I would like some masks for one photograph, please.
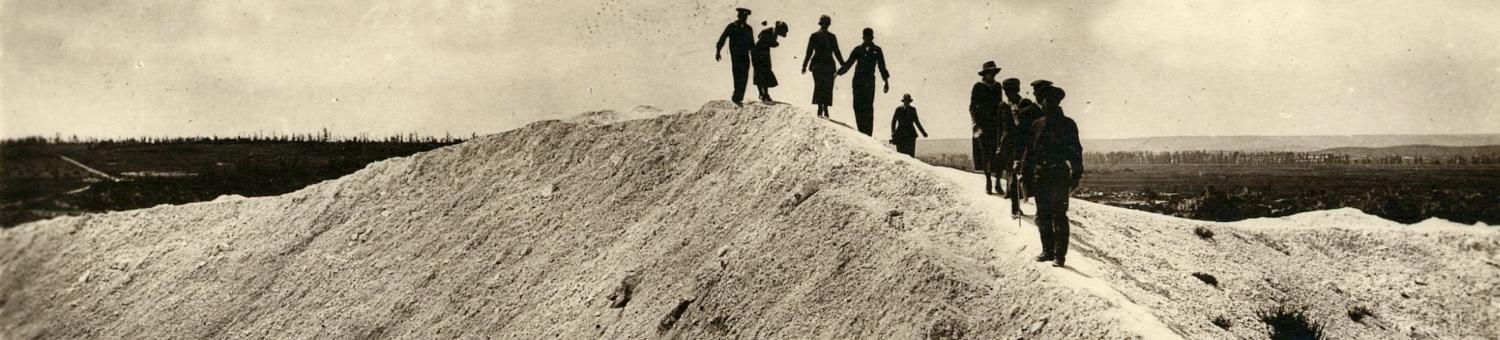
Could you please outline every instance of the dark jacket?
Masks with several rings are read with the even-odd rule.
[[[1022,174],[1028,178],[1042,170],[1055,169],[1066,167],[1070,169],[1069,178],[1075,183],[1082,178],[1084,169],[1082,154],[1082,148],[1076,123],[1058,108],[1055,112],[1049,112],[1034,123],[1032,131],[1034,135],[1032,140],[1029,144],[1023,157]]]
[[[923,135],[927,134],[922,126],[916,108],[913,106],[904,105],[896,108],[892,118],[893,129],[891,138],[899,140],[916,138],[919,130]]]
[[[1011,127],[1005,131],[1002,139],[1002,143],[1016,152],[1016,157],[1023,153],[1029,141],[1032,141],[1032,130],[1036,120],[1041,117],[1041,108],[1029,99],[1023,98],[1018,102],[1007,102],[1005,110],[1009,112],[1007,126]]]
[[[972,87],[969,111],[973,125],[983,130],[983,134],[998,138],[1003,128],[1001,121],[1002,99],[1001,84],[997,82],[989,85],[981,80]]]
[[[833,33],[824,31],[819,31],[812,34],[809,38],[805,57],[803,61],[803,68],[808,69],[816,73],[834,73],[845,62],[836,37]]]
[[[749,52],[755,47],[753,29],[749,24],[736,21],[727,25],[717,42],[716,46],[716,50],[721,50],[727,41],[731,55],[741,55],[748,57]]]
[[[845,74],[851,67],[855,67],[855,78],[872,78],[876,69],[878,69],[882,80],[889,79],[889,74],[886,67],[883,51],[880,47],[872,43],[862,44],[852,50],[847,61],[839,71],[839,74]]]

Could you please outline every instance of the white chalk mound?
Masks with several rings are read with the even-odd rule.
[[[693,113],[661,114],[658,109],[590,113],[568,121],[549,121],[408,157],[379,162],[354,174],[277,197],[237,199],[47,220],[0,232],[0,338],[776,338],[884,338],[1061,339],[1088,338],[1263,338],[1283,332],[1264,320],[1272,310],[1297,311],[1330,338],[1496,337],[1500,317],[1497,286],[1500,281],[1500,234],[1491,228],[1368,228],[1308,225],[1345,219],[1259,220],[1236,224],[1192,221],[1075,201],[1072,268],[1059,269],[1031,261],[1037,250],[1034,227],[999,215],[1007,209],[999,198],[983,195],[974,175],[932,167],[885,149],[879,142],[786,105],[737,107],[716,101]]]

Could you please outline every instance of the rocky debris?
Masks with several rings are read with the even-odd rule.
[[[1218,316],[1211,320],[1212,324],[1220,328],[1225,330],[1229,330],[1233,325],[1231,321],[1223,316]]]
[[[662,319],[659,323],[657,329],[658,333],[664,333],[669,331],[672,329],[688,310],[688,307],[695,301],[692,299],[683,299],[666,315]]]
[[[802,203],[810,198],[819,191],[819,186],[815,183],[801,183],[794,190],[790,200],[789,206],[794,207],[800,206]]]
[[[619,285],[615,289],[607,298],[610,301],[609,308],[623,308],[627,306],[638,283],[640,276],[633,272],[628,272],[620,281]]]
[[[1204,273],[1199,272],[1195,272],[1190,275],[1205,283],[1212,286],[1219,289],[1219,283],[1216,277],[1212,275]]]
[[[709,333],[715,336],[726,336],[734,332],[732,326],[733,322],[731,318],[724,316],[717,316],[710,320],[710,321],[706,327]]]

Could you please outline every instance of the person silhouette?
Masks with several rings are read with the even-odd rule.
[[[875,84],[874,73],[878,69],[884,84],[883,92],[889,92],[889,77],[882,48],[874,43],[874,30],[866,27],[863,31],[864,43],[854,48],[849,55],[849,59],[839,71],[838,74],[842,75],[848,72],[851,68],[855,68],[855,74],[852,82],[853,92],[853,105],[855,112],[856,124],[860,132],[869,135],[873,135],[873,114],[874,88]]]
[[[749,79],[749,74],[751,55],[751,51],[755,46],[753,28],[746,22],[751,13],[749,9],[737,8],[738,19],[727,26],[717,41],[715,61],[722,61],[722,50],[727,40],[729,46],[734,86],[732,101],[738,105],[742,105],[746,84]]]
[[[917,133],[920,132],[922,137],[928,137],[920,121],[916,107],[909,105],[913,100],[910,94],[904,94],[902,100],[903,105],[898,107],[893,114],[891,130],[892,141],[898,152],[909,156],[914,157],[915,141],[917,137]]]
[[[975,169],[984,173],[986,181],[985,186],[986,193],[992,194],[998,191],[1003,192],[1000,183],[999,167],[996,157],[1004,126],[1001,122],[1002,96],[1001,84],[995,81],[995,76],[1002,70],[992,61],[986,61],[978,73],[983,78],[972,86],[969,110],[973,126],[972,143],[972,154]]]
[[[1006,101],[1003,110],[1008,110],[1010,115],[1001,119],[1011,119],[1013,123],[1008,125],[1001,138],[1001,166],[1003,166],[1006,180],[1007,196],[1011,201],[1012,218],[1019,218],[1025,214],[1020,208],[1020,201],[1026,199],[1028,194],[1019,179],[1020,160],[1027,147],[1027,141],[1031,140],[1031,128],[1034,123],[1041,115],[1041,109],[1035,102],[1020,95],[1020,81],[1016,78],[1008,78],[1001,82]]]
[[[754,83],[757,87],[761,101],[769,103],[772,99],[769,92],[769,88],[778,86],[779,84],[773,70],[772,65],[771,49],[779,45],[777,36],[785,37],[788,32],[788,26],[783,22],[777,21],[774,26],[761,31],[752,54],[752,63],[754,67]]]
[[[806,74],[810,68],[813,73],[814,87],[812,98],[812,103],[818,106],[817,113],[819,117],[828,118],[829,114],[828,107],[832,105],[832,101],[834,82],[838,68],[845,63],[836,35],[827,30],[832,23],[830,16],[822,15],[818,22],[820,29],[810,35],[807,45],[806,55],[803,60],[802,73]]]
[[[1039,230],[1042,252],[1035,260],[1039,261],[1053,261],[1056,267],[1064,267],[1069,244],[1070,224],[1067,214],[1070,193],[1077,188],[1084,173],[1082,150],[1076,122],[1065,115],[1060,105],[1066,94],[1064,90],[1047,83],[1044,87],[1038,87],[1035,93],[1043,112],[1042,117],[1036,120],[1032,129],[1033,138],[1022,159],[1022,175],[1027,183],[1034,183],[1037,211],[1035,222]]]

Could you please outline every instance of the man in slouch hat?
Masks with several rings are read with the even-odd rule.
[[[1083,175],[1082,148],[1076,123],[1064,114],[1059,104],[1067,94],[1060,88],[1052,86],[1050,82],[1039,81],[1033,84],[1044,115],[1034,123],[1032,130],[1033,137],[1022,160],[1022,174],[1028,183],[1034,183],[1037,208],[1036,223],[1041,237],[1042,254],[1037,257],[1037,261],[1053,261],[1056,267],[1064,266],[1068,248],[1070,224],[1066,215],[1070,193],[1077,187]]]

